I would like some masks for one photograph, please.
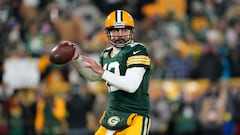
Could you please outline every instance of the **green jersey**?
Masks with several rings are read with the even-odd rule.
[[[101,53],[100,58],[100,63],[103,67],[104,69],[116,74],[124,76],[128,68],[137,67],[144,67],[146,70],[140,85],[136,91],[136,92],[132,93],[128,93],[128,92],[122,90],[118,90],[118,88],[114,86],[113,86],[107,82],[106,83],[108,87],[109,95],[109,99],[108,110],[120,111],[127,112],[132,112],[137,113],[144,116],[149,116],[150,104],[148,90],[151,71],[151,61],[147,49],[143,44],[139,43],[131,43],[122,48],[120,52],[114,56],[110,56],[113,49],[114,48],[110,47],[106,49]]]

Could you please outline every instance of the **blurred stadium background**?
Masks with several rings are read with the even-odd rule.
[[[104,30],[104,19],[109,12],[116,9],[125,9],[133,15],[136,25],[135,40],[146,44],[149,49],[153,63],[153,71],[150,88],[152,123],[149,135],[240,135],[240,111],[239,107],[240,99],[240,0],[95,0],[0,0],[0,131],[0,135],[60,135],[67,134],[92,135],[99,125],[98,121],[106,106],[107,99],[105,82],[90,82],[82,78],[71,63],[61,66],[54,65],[49,62],[48,55],[52,47],[62,40],[69,40],[78,44],[81,49],[81,53],[98,60],[100,51],[108,45]]]

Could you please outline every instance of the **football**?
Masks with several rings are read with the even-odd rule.
[[[68,63],[72,58],[74,55],[74,54],[76,47],[74,44],[70,45],[69,46],[67,42],[61,42],[53,48],[50,53],[49,58],[52,63],[60,65]]]

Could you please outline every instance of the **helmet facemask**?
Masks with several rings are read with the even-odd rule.
[[[114,36],[112,33],[112,30],[114,30],[114,28],[110,29],[106,29],[106,34],[109,40],[110,44],[111,44],[116,47],[119,48],[121,48],[125,46],[125,45],[133,42],[133,30],[134,32],[133,28],[125,28],[129,30],[129,33],[125,35],[118,36]]]

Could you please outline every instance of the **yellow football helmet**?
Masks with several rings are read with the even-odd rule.
[[[134,22],[133,18],[127,11],[123,10],[114,10],[116,11],[112,11],[107,17],[105,21],[105,27],[106,33],[111,44],[119,48],[120,47],[122,47],[129,43],[133,41]],[[114,29],[124,29],[122,28],[130,29],[129,40],[123,44],[118,44],[114,42],[111,40],[111,36],[110,31]]]

